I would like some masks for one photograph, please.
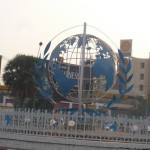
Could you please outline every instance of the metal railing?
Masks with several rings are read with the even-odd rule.
[[[144,118],[140,117],[140,118],[131,117],[127,116],[114,116],[116,117],[110,116],[91,116],[86,114],[82,116],[77,113],[73,114],[61,112],[46,112],[48,111],[41,112],[39,111],[35,112],[31,110],[27,111],[28,110],[22,111],[21,110],[13,111],[15,110],[9,111],[1,109],[0,112],[0,132],[7,132],[17,134],[25,134],[38,136],[39,135],[71,139],[69,138],[84,140],[106,141],[110,142],[137,143],[150,144],[150,117]]]

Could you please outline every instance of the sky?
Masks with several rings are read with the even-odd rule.
[[[132,39],[132,56],[140,58],[148,58],[150,50],[150,16],[149,18],[150,11],[149,7],[150,1],[148,0],[0,0],[0,55],[2,55],[2,59],[1,78],[2,76],[3,70],[7,62],[12,59],[18,54],[37,56],[39,48],[39,42],[44,43],[41,47],[40,51],[44,50],[47,43],[51,40],[57,35],[63,31],[71,27],[82,25],[86,22],[88,26],[89,25],[93,26],[103,32],[120,49],[120,39]],[[76,32],[78,35],[78,31],[74,29],[75,31],[69,30],[69,34],[72,32]],[[65,37],[65,33],[61,38]],[[59,39],[55,43],[60,42]]]

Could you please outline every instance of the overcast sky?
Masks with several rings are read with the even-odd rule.
[[[39,47],[39,42],[43,42],[43,47],[42,45],[41,50],[43,50],[48,42],[56,35],[62,31],[73,26],[82,25],[85,21],[89,25],[91,25],[97,28],[103,32],[120,48],[120,39],[133,39],[132,50],[132,56],[136,57],[145,58],[149,58],[150,46],[150,5],[150,0],[0,0],[0,53],[3,57],[2,62],[2,70],[7,61],[13,58],[17,54],[21,54],[37,56],[38,51]]]

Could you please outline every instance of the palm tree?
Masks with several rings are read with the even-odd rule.
[[[32,99],[35,98],[35,86],[32,78],[35,73],[34,72],[34,63],[36,62],[37,58],[32,57],[34,56],[17,55],[16,57],[8,62],[4,69],[4,73],[2,77],[3,79],[4,84],[9,85],[11,88],[12,97],[13,95],[16,99],[16,104],[20,106],[18,107],[24,108],[26,103],[28,102],[28,100],[32,98]]]

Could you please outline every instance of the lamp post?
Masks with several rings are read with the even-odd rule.
[[[149,114],[148,111],[149,113],[148,109],[149,105],[148,107],[149,104],[150,96],[150,81],[148,79],[148,92],[147,96],[148,94],[146,105],[146,119]],[[148,78],[150,75],[150,51],[149,53],[148,66]]]
[[[1,74],[1,67],[2,55],[0,55],[0,76]]]
[[[43,44],[42,42],[39,42],[39,48],[37,56],[38,58],[40,51],[40,49]]]
[[[39,47],[37,57],[39,56],[40,50],[40,49],[43,44],[42,42],[39,42]],[[36,96],[36,92],[35,94],[35,98],[33,104],[33,108],[35,111],[35,106]]]

